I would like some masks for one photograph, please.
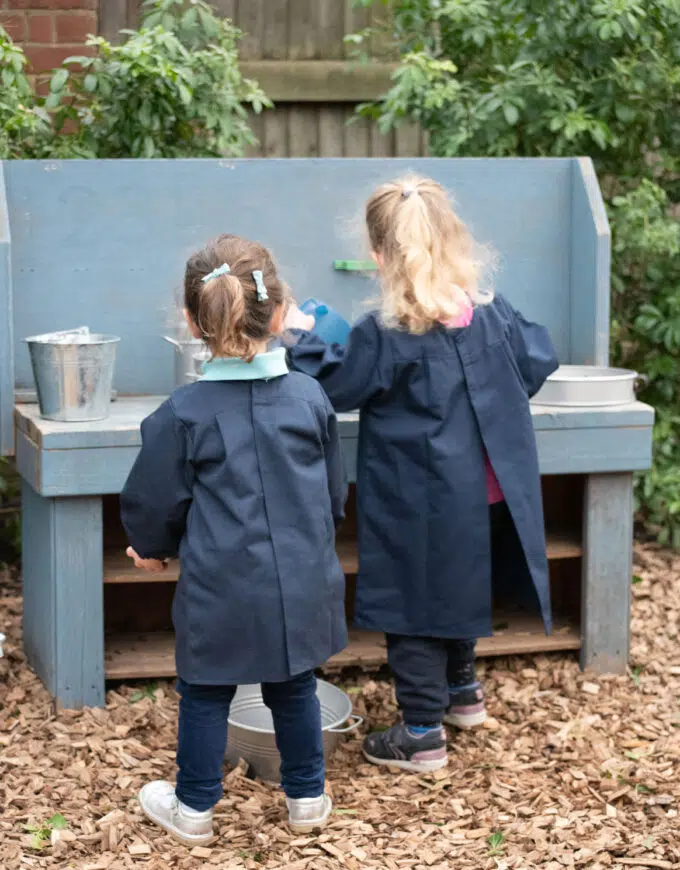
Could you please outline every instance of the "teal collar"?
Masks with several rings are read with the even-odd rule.
[[[286,351],[283,347],[256,355],[252,362],[246,362],[239,358],[229,358],[221,357],[210,360],[203,364],[203,374],[201,380],[206,381],[240,381],[276,378],[288,374],[288,367],[286,361]]]

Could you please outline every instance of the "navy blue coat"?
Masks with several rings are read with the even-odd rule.
[[[491,570],[489,515],[485,477],[484,446],[501,486],[521,542],[547,630],[551,628],[550,597],[539,470],[529,400],[558,365],[547,330],[526,320],[499,296],[490,305],[477,308],[470,326],[459,329],[437,328],[421,336],[382,327],[377,314],[368,315],[354,326],[346,348],[328,345],[312,334],[302,333],[289,352],[290,365],[318,379],[338,412],[360,409],[357,478],[359,557],[355,623],[360,627],[397,634],[451,638],[472,638],[491,635]]]
[[[177,672],[188,683],[210,685],[279,682],[318,666],[347,645],[343,573],[334,549],[335,525],[343,516],[346,491],[336,416],[321,387],[312,379],[298,373],[287,373],[284,348],[258,357],[250,365],[237,360],[217,360],[206,368],[206,379],[179,389],[142,424],[142,448],[121,495],[122,520],[132,547],[144,558],[180,557],[180,575],[173,603]]]

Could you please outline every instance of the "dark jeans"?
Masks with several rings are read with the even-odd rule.
[[[177,687],[180,696],[177,761],[178,768],[176,794],[180,801],[198,811],[209,810],[222,797],[222,771],[226,750],[229,709],[237,687],[190,685],[178,678]],[[320,708],[316,692],[316,677],[310,670],[286,682],[262,685],[263,700],[273,715],[277,746],[281,757],[281,777],[283,790],[290,799],[319,797],[324,791],[325,765],[323,750]]]
[[[417,726],[434,726],[440,724],[449,705],[449,686],[461,685],[460,674],[472,674],[472,681],[468,675],[463,684],[474,681],[475,641],[467,640],[452,640],[387,634],[388,663],[394,675],[397,700],[406,724]]]
[[[440,723],[449,705],[449,687],[468,684],[474,681],[475,641],[387,635],[388,662],[393,673],[397,698],[405,723],[411,725],[433,726]],[[520,541],[506,502],[500,502],[489,507],[493,595],[501,602],[529,608],[537,607],[537,600]]]

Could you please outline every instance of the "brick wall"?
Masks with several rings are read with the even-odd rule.
[[[0,0],[0,21],[14,41],[23,47],[30,65],[30,72],[37,74],[48,72],[60,65],[63,59],[71,55],[91,53],[83,46],[88,35],[97,32],[97,16],[98,0]]]

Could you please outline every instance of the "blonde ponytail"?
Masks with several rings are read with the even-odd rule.
[[[372,249],[381,256],[382,315],[386,325],[405,329],[415,334],[422,334],[438,324],[454,321],[471,305],[485,304],[491,300],[493,294],[480,288],[482,264],[475,250],[475,244],[466,226],[454,212],[442,187],[435,181],[412,175],[379,187],[367,202],[366,221]]]

